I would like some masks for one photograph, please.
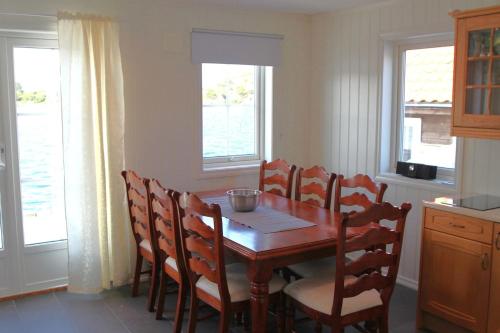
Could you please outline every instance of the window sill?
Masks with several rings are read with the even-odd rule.
[[[456,194],[458,191],[455,183],[440,179],[430,180],[417,179],[405,177],[398,174],[392,173],[382,173],[375,177],[376,181],[391,184],[407,186],[418,189],[421,189],[429,191],[438,192],[445,194]]]
[[[197,179],[205,179],[218,178],[233,177],[243,175],[255,175],[259,173],[260,167],[260,163],[254,163],[250,164],[241,165],[221,166],[203,166],[203,169]]]

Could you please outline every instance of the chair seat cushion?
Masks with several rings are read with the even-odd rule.
[[[286,286],[284,290],[285,294],[311,309],[330,315],[332,311],[335,288],[335,280],[333,276],[315,276],[317,277],[306,278],[298,280]],[[372,289],[350,298],[344,298],[341,314],[343,316],[363,310],[382,305],[380,294],[376,289]],[[349,275],[345,277],[345,284],[356,277]]]
[[[293,273],[305,278],[321,275],[328,275],[334,278],[336,270],[336,261],[335,257],[326,257],[328,258],[323,258],[287,266]]]
[[[236,302],[245,301],[250,299],[250,282],[246,275],[246,265],[239,263],[226,265],[226,275],[229,293],[231,298],[231,302],[235,303]],[[219,291],[217,284],[210,281],[202,276],[197,282],[196,286],[215,298],[220,299]],[[269,294],[272,294],[281,291],[286,284],[286,281],[278,275],[274,275],[269,283]]]
[[[165,264],[169,266],[175,270],[176,271],[178,271],[177,264],[175,259],[171,257],[169,257],[165,260]]]
[[[147,251],[152,253],[152,247],[150,241],[147,239],[143,239],[139,244],[139,246]]]

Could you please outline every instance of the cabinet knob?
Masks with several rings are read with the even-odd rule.
[[[483,253],[481,265],[483,270],[488,270],[489,266],[489,257],[487,253],[485,253],[484,255]]]
[[[497,250],[500,250],[500,232],[498,232],[496,237],[495,246]]]

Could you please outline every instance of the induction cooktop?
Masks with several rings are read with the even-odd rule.
[[[452,205],[454,206],[468,208],[477,210],[482,211],[490,210],[491,209],[500,208],[500,197],[496,196],[488,195],[478,195],[476,196],[468,197],[460,199],[453,199]]]

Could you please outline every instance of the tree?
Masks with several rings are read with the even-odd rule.
[[[33,103],[40,104],[38,103],[43,103],[46,101],[47,97],[45,92],[43,91],[39,91],[25,92],[20,83],[16,83],[15,88],[16,97],[16,101],[26,103],[30,102]]]
[[[249,76],[245,76],[236,81],[232,79],[227,79],[215,87],[205,89],[204,94],[204,99],[212,101],[213,104],[217,104],[220,103],[226,105],[230,105],[241,104],[252,99],[254,95],[254,89],[249,88],[252,84]]]

